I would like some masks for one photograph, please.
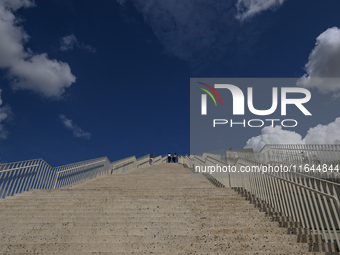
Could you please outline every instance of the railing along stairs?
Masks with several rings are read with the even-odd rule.
[[[195,172],[204,171],[227,187],[235,188],[263,211],[288,227],[298,226],[302,229],[308,230],[315,237],[321,237],[326,245],[326,250],[331,250],[331,245],[339,251],[340,241],[340,145],[267,145],[257,154],[252,149],[228,150],[221,150],[180,157],[179,162],[188,165]]]
[[[149,164],[149,154],[148,154],[141,157],[137,158],[135,156],[112,162],[106,157],[103,157],[75,163],[53,168],[42,159],[29,160],[17,162],[1,164],[0,167],[0,198],[2,198],[33,189],[54,189],[67,188],[104,174],[113,174],[122,173],[131,169],[147,167]],[[166,159],[159,156],[154,159],[153,164],[158,164],[164,162]]]

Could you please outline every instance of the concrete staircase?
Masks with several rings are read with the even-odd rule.
[[[288,254],[326,254],[323,252],[309,252],[311,245],[307,243],[297,243],[298,235],[288,235],[287,228],[280,228],[278,223],[261,212],[232,189],[218,188],[201,175],[191,175],[189,170],[181,165],[172,163],[153,166],[142,169],[136,169],[121,175],[105,175],[79,185],[71,189],[55,190],[35,190],[4,199],[0,201],[0,254],[139,254]]]

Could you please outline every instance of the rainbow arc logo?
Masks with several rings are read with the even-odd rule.
[[[206,94],[202,94],[201,97],[201,115],[206,115],[207,113],[207,96]],[[203,85],[211,90],[217,97],[222,107],[222,102],[220,97],[216,90],[214,88],[207,84],[200,82],[196,82]],[[216,107],[217,105],[217,103],[212,93],[208,90],[204,88],[197,87],[197,88],[202,90],[208,94],[213,100],[215,104]]]

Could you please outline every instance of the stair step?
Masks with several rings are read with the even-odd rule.
[[[98,212],[94,213],[81,210],[76,210],[73,212],[55,212],[51,210],[50,212],[42,212],[30,213],[22,211],[22,212],[3,213],[1,216],[2,219],[18,218],[56,218],[63,217],[67,218],[80,217],[95,217],[107,218],[118,217],[118,218],[135,217],[185,217],[183,218],[199,215],[199,217],[204,217],[209,218],[214,217],[219,219],[242,218],[248,219],[250,220],[257,216],[260,219],[267,219],[264,214],[249,212],[235,212],[227,214],[226,212],[222,212],[188,211],[173,211],[169,212],[163,211],[164,212],[152,211],[141,211],[137,210],[129,211],[125,210],[108,212]]]
[[[309,252],[325,249],[319,244],[312,244],[308,229],[297,228],[299,223],[290,222],[283,214],[274,212],[268,207],[267,213],[261,212],[231,188],[215,188],[203,175],[191,175],[190,170],[178,164],[163,164],[142,169],[136,169],[123,174],[101,176],[68,189],[52,190],[33,190],[0,200],[0,254],[41,254],[48,255],[61,254],[68,255],[81,254],[90,255],[161,254],[205,255],[230,254],[238,255],[273,254],[284,254],[288,255],[299,254],[325,254],[321,252]],[[320,240],[320,236],[313,236],[314,240]],[[280,226],[290,227],[289,229]]]
[[[43,234],[35,235],[23,235],[19,234],[13,235],[4,235],[0,236],[0,245],[24,243],[34,243],[38,244],[57,243],[106,243],[110,244],[131,243],[149,243],[160,242],[165,243],[167,242],[176,245],[183,243],[231,243],[238,243],[242,242],[246,243],[250,242],[269,243],[279,242],[282,243],[288,243],[297,242],[297,236],[293,235],[278,235],[272,234],[268,235],[256,234],[234,234],[212,235],[197,235],[197,231],[189,231],[184,234],[179,234],[175,231],[170,231],[166,229],[155,231],[151,230],[145,230],[143,233],[131,235],[125,233],[117,234],[113,229],[110,235],[98,235],[95,233],[90,233],[87,235],[79,233],[79,235],[70,234],[58,232],[53,235],[47,235]]]
[[[221,253],[219,252],[198,252],[194,251],[196,252],[178,252],[174,253],[164,252],[129,252],[129,254],[134,255],[144,255],[148,254],[157,255],[186,255],[190,254],[195,255],[221,255]],[[325,253],[323,252],[302,252],[295,251],[291,252],[275,252],[274,254],[277,255],[325,255]],[[255,252],[253,251],[249,252],[245,251],[246,252],[228,252],[228,255],[273,255],[273,253],[274,252],[268,251]],[[81,255],[126,255],[126,252],[82,252]],[[41,254],[43,253],[34,253],[36,252],[29,253],[20,253],[13,252],[9,253],[4,253],[4,255],[16,254],[25,255],[32,255]],[[60,253],[58,252],[44,252],[43,254],[46,255],[60,255]],[[63,255],[73,255],[76,253],[72,252],[63,252]],[[327,255],[340,255],[340,253],[327,253]]]
[[[179,219],[183,222],[187,222],[192,220],[192,216],[188,214],[188,216],[184,217],[180,217],[174,214],[173,216],[168,215],[167,217],[163,216],[146,216],[142,217],[134,216],[129,216],[101,217],[82,217],[74,215],[75,216],[61,217],[37,217],[33,218],[21,217],[6,217],[2,218],[2,221],[6,221],[11,219],[18,223],[37,223],[60,222],[94,222],[114,222],[118,221],[141,222],[171,222],[175,219]],[[221,222],[230,221],[243,222],[243,224],[247,224],[247,222],[251,222],[255,220],[258,222],[271,222],[271,220],[267,218],[262,218],[242,216],[231,216],[229,217],[225,217],[217,218],[213,219],[208,217],[204,217],[196,219],[197,223],[214,221],[215,222],[219,221]]]
[[[189,243],[185,242],[176,244],[165,242],[155,242],[151,243],[76,243],[39,243],[13,244],[4,244],[0,246],[0,252],[4,253],[13,251],[20,252],[39,252],[44,254],[46,252],[56,251],[64,254],[64,252],[74,252],[75,255],[84,252],[113,252],[111,251],[120,252],[124,252],[128,253],[133,252],[162,252],[175,253],[178,251],[184,250],[188,253],[197,251],[202,252],[222,252],[225,254],[229,254],[229,252],[253,252],[255,251],[260,252],[269,251],[276,254],[278,252],[290,252],[296,250],[304,249],[308,252],[308,244],[284,243],[268,243],[250,242],[238,243],[240,242],[222,244],[218,243]]]
[[[6,207],[2,208],[1,215],[11,214],[12,213],[27,213],[27,214],[39,212],[44,213],[54,212],[59,213],[64,213],[77,212],[80,210],[87,213],[106,213],[129,212],[153,212],[164,213],[169,212],[169,207],[171,210],[171,212],[193,212],[201,211],[207,213],[223,213],[227,214],[232,213],[232,214],[239,213],[249,213],[261,215],[265,215],[265,213],[261,213],[255,208],[240,207],[234,208],[236,207],[221,209],[206,208],[202,208],[196,209],[187,207],[176,207],[172,208],[171,206],[167,207],[160,207],[158,208],[154,206],[144,207],[119,207],[114,206],[109,208],[105,207],[81,207],[76,208],[72,207],[45,207],[35,207],[27,206],[25,207]],[[7,211],[12,209],[10,213]]]
[[[95,226],[87,225],[78,225],[70,224],[63,226],[53,224],[49,224],[46,226],[43,224],[35,225],[30,228],[23,228],[18,224],[14,226],[9,224],[6,228],[0,230],[0,235],[8,236],[11,235],[33,235],[37,236],[46,235],[59,235],[63,234],[84,235],[117,235],[121,234],[128,235],[142,235],[147,232],[152,234],[163,233],[173,233],[177,235],[206,234],[207,236],[212,235],[259,235],[257,234],[266,235],[285,235],[289,232],[284,228],[266,227],[257,228],[243,227],[236,227],[224,228],[212,227],[207,230],[205,227],[195,227],[193,223],[187,225],[179,223],[160,224],[154,223],[153,224],[147,223],[146,224],[140,223],[118,223],[113,225],[95,224]],[[291,235],[293,236],[298,237],[295,235]]]

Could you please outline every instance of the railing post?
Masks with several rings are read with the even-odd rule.
[[[55,180],[53,187],[54,190],[56,187],[57,181],[59,176],[59,172],[57,172]]]

